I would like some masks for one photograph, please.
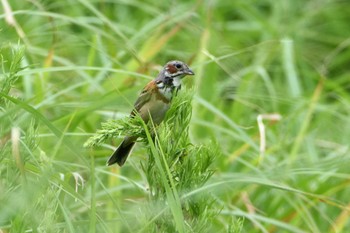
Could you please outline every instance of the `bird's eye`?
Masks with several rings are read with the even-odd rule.
[[[181,69],[182,67],[183,66],[179,63],[178,63],[175,65],[177,69]]]

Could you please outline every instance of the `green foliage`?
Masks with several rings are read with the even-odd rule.
[[[231,223],[228,227],[227,232],[230,233],[237,233],[242,232],[244,223],[244,219],[240,218],[239,218],[234,221],[233,218]]]
[[[119,120],[110,120],[106,122],[101,123],[102,129],[98,130],[95,135],[88,139],[88,141],[83,145],[86,147],[92,147],[99,146],[108,139],[115,137],[117,137],[123,135],[134,135],[145,139],[146,135],[143,127],[142,120],[138,115],[132,118],[129,117],[123,118]]]
[[[206,146],[202,145],[196,145],[191,143],[189,137],[189,125],[192,113],[191,102],[191,91],[179,96],[174,99],[173,107],[169,111],[167,115],[171,117],[162,124],[157,132],[155,144],[159,147],[159,154],[163,157],[164,161],[163,166],[167,166],[172,176],[172,179],[177,190],[181,193],[192,189],[201,187],[209,179],[213,172],[210,168],[209,168],[218,152],[218,151],[214,145],[210,144]],[[151,156],[143,169],[147,175],[148,181],[150,185],[150,190],[151,196],[157,199],[162,198],[165,192],[164,188],[161,188],[161,181],[157,166],[155,166],[155,160],[154,156]],[[155,190],[151,189],[155,186]]]
[[[26,194],[33,189],[26,184],[31,181],[31,176],[25,172],[24,164],[28,161],[38,162],[33,157],[33,153],[36,149],[38,145],[37,138],[37,126],[35,122],[35,117],[26,116],[24,112],[15,104],[10,100],[14,97],[10,96],[19,77],[18,72],[22,71],[22,61],[24,52],[23,48],[6,47],[1,49],[2,54],[12,54],[8,60],[2,59],[2,71],[0,79],[1,88],[0,97],[1,106],[0,113],[0,183],[0,201],[1,205],[0,224],[10,224],[7,220],[8,215],[12,217],[11,229],[15,232],[22,232],[26,230],[28,225],[35,225],[39,227],[39,215],[33,215],[31,208],[41,205],[47,206],[46,200],[33,200],[35,203],[27,203],[27,200],[31,200],[31,195]]]
[[[23,58],[24,49],[22,48],[11,49],[7,48],[3,48],[1,52],[1,62],[2,66],[1,81],[1,93],[5,94],[9,94],[10,89],[13,87],[18,78],[18,72],[19,72],[23,69],[22,66],[21,62]],[[4,56],[2,54],[6,53],[10,50],[9,58],[10,56],[12,60],[8,61],[4,60]],[[5,101],[3,97],[0,99],[2,102],[3,105]]]
[[[193,95],[193,90],[182,92],[174,98],[172,105],[167,114],[167,119],[160,126],[154,127],[151,122],[147,127],[138,115],[132,118],[128,117],[118,120],[108,121],[102,124],[102,129],[97,131],[97,133],[88,140],[85,145],[91,147],[100,145],[108,139],[124,135],[138,135],[139,141],[143,141],[145,145],[150,144],[148,151],[148,158],[145,163],[141,163],[142,170],[145,174],[148,184],[149,198],[149,202],[146,206],[145,212],[150,214],[144,218],[150,220],[155,219],[152,223],[143,230],[153,232],[157,231],[166,232],[171,232],[176,230],[189,232],[210,232],[210,220],[218,213],[218,209],[213,208],[214,200],[211,195],[195,192],[196,189],[200,189],[208,180],[212,176],[214,171],[210,167],[219,152],[215,145],[195,145],[190,142],[189,135],[189,128],[192,112],[191,102]],[[172,206],[172,196],[176,196],[179,202]],[[137,225],[133,222],[135,229],[142,228],[142,225]],[[171,211],[168,209],[167,205],[174,209],[175,213]],[[154,210],[155,205],[161,213]],[[175,219],[180,216],[179,222]],[[152,135],[152,137],[147,137],[147,135]],[[177,214],[176,211],[182,212]]]
[[[0,17],[0,63],[0,232],[125,232],[172,231],[203,231],[195,226],[216,232],[345,232],[349,229],[349,140],[350,136],[349,41],[350,1],[298,0],[173,1],[41,1],[3,0]],[[195,72],[196,76],[184,78],[184,86],[193,91],[193,98],[188,98],[186,91],[175,101],[173,106],[184,106],[183,115],[171,119],[157,128],[156,135],[145,128],[142,122],[117,120],[126,119],[142,87],[156,75],[160,66],[172,58],[186,61]],[[144,143],[138,143],[124,167],[105,167],[106,159],[120,142],[118,135],[125,127],[140,135]],[[82,145],[101,127],[101,122],[107,122],[101,137],[89,141],[100,146],[87,149]],[[265,148],[261,142],[261,129],[256,122],[260,114],[265,131]],[[187,98],[192,100],[192,115],[186,113]],[[213,158],[209,153],[216,154],[214,163],[208,167]],[[169,116],[176,116],[175,112],[169,112]],[[280,115],[279,119],[270,117]]]
[[[206,183],[213,173],[211,166],[218,152],[215,146],[211,144],[207,145],[193,145],[189,139],[189,125],[192,113],[191,103],[192,95],[191,89],[188,93],[181,94],[174,99],[172,106],[167,115],[170,118],[164,122],[160,127],[155,138],[156,154],[150,149],[151,155],[145,165],[141,165],[144,171],[149,185],[149,190],[150,208],[152,209],[154,205],[165,207],[167,202],[170,205],[167,195],[167,184],[173,190],[172,195],[178,196],[183,216],[181,220],[185,226],[186,232],[211,232],[210,223],[218,209],[213,208],[214,200],[209,193],[195,193],[195,190],[200,189]],[[166,210],[155,222],[155,225],[149,227],[153,233],[155,231],[169,232],[174,231],[173,226],[173,219]],[[164,174],[166,174],[167,179],[164,179]]]

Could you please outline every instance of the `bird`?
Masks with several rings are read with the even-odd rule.
[[[137,114],[141,115],[142,120],[147,124],[151,118],[155,125],[159,125],[163,120],[167,112],[170,107],[173,96],[180,90],[183,78],[187,75],[194,75],[194,73],[185,62],[174,60],[166,63],[156,78],[148,83],[143,89],[139,95],[134,105],[134,108],[129,116],[132,118]],[[123,141],[109,158],[106,165],[110,166],[116,163],[121,167],[123,166],[136,142],[137,136],[129,135],[124,137]]]

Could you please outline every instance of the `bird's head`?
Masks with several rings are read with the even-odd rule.
[[[181,61],[173,60],[175,61],[169,61],[163,68],[159,74],[157,78],[157,80],[163,81],[162,82],[166,85],[172,85],[176,87],[180,86],[181,84],[181,79],[187,75],[194,75],[194,72],[189,68],[187,64]]]

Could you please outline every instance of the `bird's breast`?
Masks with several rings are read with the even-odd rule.
[[[164,102],[164,100],[158,98],[154,95],[152,95],[151,99],[145,104],[140,108],[139,112],[142,118],[145,122],[149,122],[149,117],[151,116],[154,123],[158,124],[162,122],[170,106],[170,102]]]
[[[159,94],[163,95],[168,101],[171,101],[173,94],[173,92],[174,88],[170,86],[164,86],[163,88],[159,89]]]

